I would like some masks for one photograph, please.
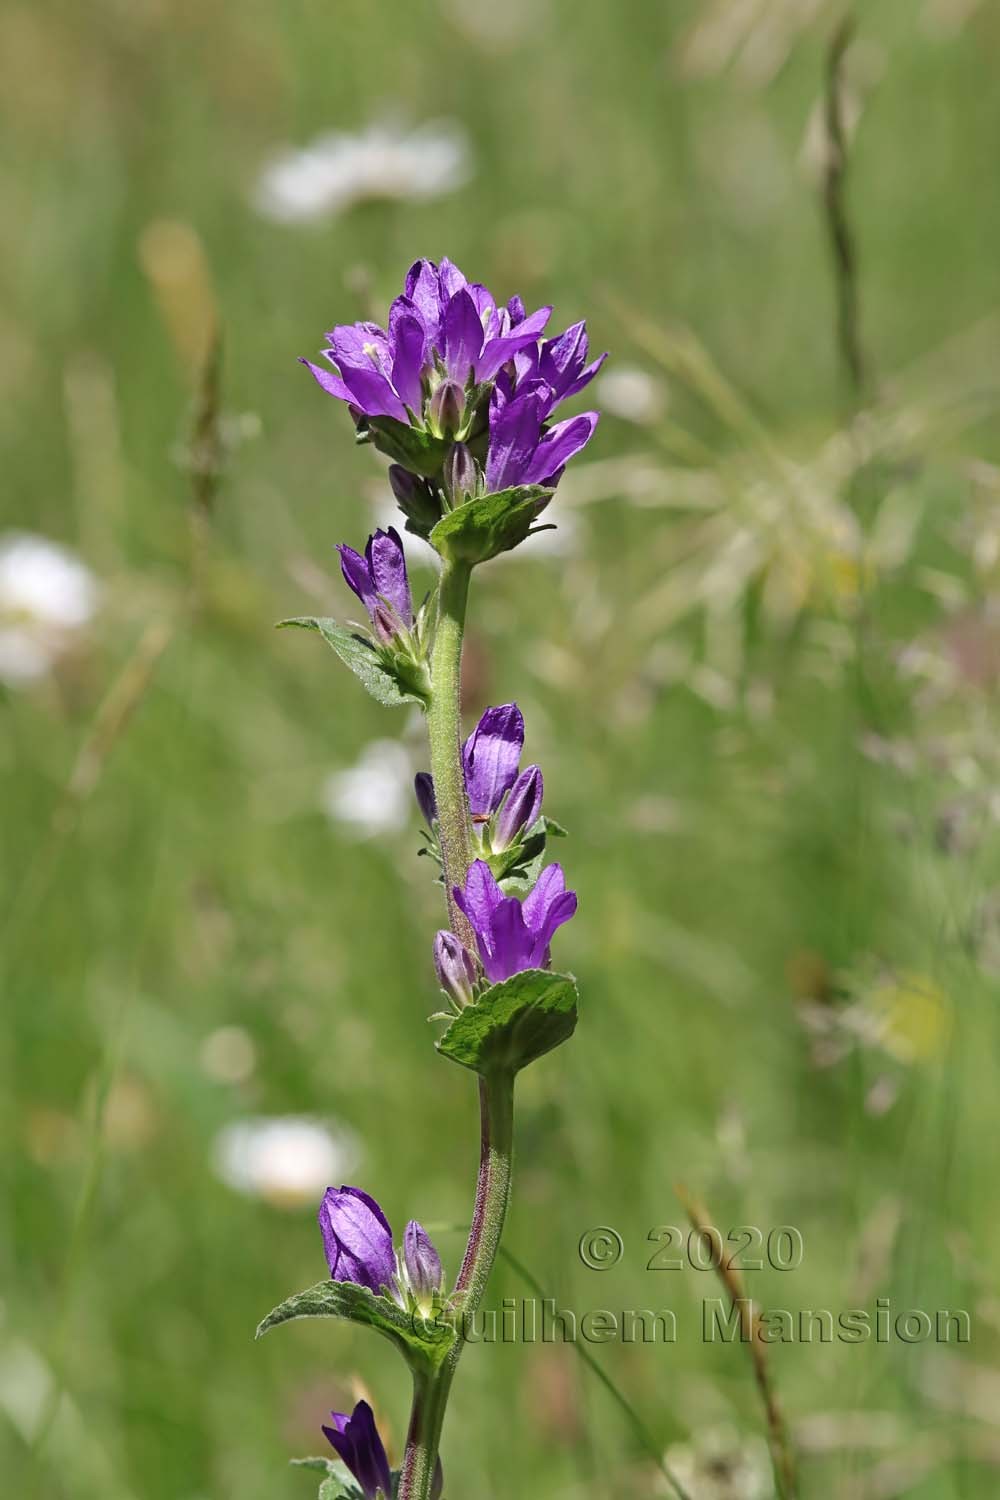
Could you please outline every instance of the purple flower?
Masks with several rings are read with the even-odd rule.
[[[576,893],[566,890],[563,869],[557,863],[544,868],[531,892],[522,900],[504,896],[488,865],[478,859],[469,869],[464,888],[454,887],[455,900],[468,919],[476,936],[479,953],[487,978],[494,984],[526,969],[546,967],[549,962],[549,947],[554,931],[574,915],[577,908]]]
[[[416,1220],[410,1220],[406,1227],[403,1244],[403,1262],[409,1286],[419,1304],[425,1304],[442,1288],[443,1272],[441,1261],[437,1251],[424,1228]]]
[[[414,779],[414,790],[419,809],[430,830],[437,817],[436,797],[434,791],[433,780],[429,772],[417,772]]]
[[[462,942],[450,931],[444,930],[437,933],[434,945],[434,960],[436,972],[441,989],[460,1008],[471,1003],[473,998],[473,987],[477,972],[475,962]]]
[[[471,814],[477,823],[485,823],[499,810],[491,840],[495,853],[506,849],[522,829],[529,828],[538,818],[541,808],[543,785],[540,767],[530,766],[518,777],[518,768],[524,741],[524,720],[516,702],[488,708],[462,747],[465,785]],[[433,782],[428,772],[420,772],[415,779],[415,791],[420,810],[430,827],[437,816]]]
[[[540,814],[543,795],[543,780],[540,768],[533,764],[518,776],[500,810],[496,819],[491,841],[493,852],[500,853],[507,849],[522,830],[530,829]]]
[[[540,378],[548,385],[553,397],[552,406],[579,393],[597,374],[607,357],[606,352],[588,365],[589,342],[585,322],[579,321],[557,336],[521,350],[513,357],[517,381],[521,384]]]
[[[363,557],[344,543],[338,546],[343,575],[348,585],[362,602],[369,614],[375,634],[383,644],[388,644],[413,625],[413,610],[404,552],[400,536],[391,526],[387,531],[377,530],[368,540]]]
[[[546,307],[525,318],[522,306],[501,308],[485,285],[469,282],[453,263],[443,258],[439,266],[427,260],[416,261],[407,274],[403,293],[390,307],[388,331],[371,322],[337,326],[327,335],[328,346],[322,353],[332,367],[331,371],[303,360],[324,390],[371,418],[387,417],[416,426],[424,426],[425,409],[442,375],[464,389],[491,380],[521,349],[537,343],[552,311]]]
[[[580,321],[550,340],[541,338],[552,309],[545,307],[527,316],[518,296],[502,307],[483,284],[468,281],[453,263],[444,258],[439,265],[420,259],[408,270],[403,294],[391,305],[387,330],[372,322],[337,326],[327,336],[329,345],[323,352],[330,370],[303,360],[325,391],[346,402],[361,427],[367,426],[392,457],[440,485],[448,438],[471,445],[462,491],[472,494],[478,489],[479,472],[474,461],[485,462],[487,491],[494,492],[517,485],[555,486],[567,461],[587,443],[597,423],[596,412],[548,426],[556,405],[580,392],[596,374],[607,355],[590,362],[586,325]],[[417,450],[388,441],[384,418],[410,426],[422,435]],[[421,495],[419,520],[407,511],[417,528],[429,529],[437,518],[432,504]],[[449,488],[458,492],[453,476]]]
[[[377,1294],[387,1294],[406,1309],[408,1292],[415,1278],[409,1260],[417,1254],[423,1268],[420,1274],[421,1286],[436,1264],[437,1274],[435,1289],[440,1287],[442,1276],[440,1259],[425,1230],[413,1220],[407,1227],[403,1263],[404,1273],[400,1271],[391,1228],[377,1201],[356,1187],[343,1186],[339,1189],[329,1187],[323,1197],[318,1216],[331,1277],[335,1281],[360,1285]]]
[[[519,485],[538,485],[550,488],[557,483],[567,462],[588,443],[598,423],[598,414],[591,411],[545,428],[545,421],[555,402],[551,388],[542,379],[535,379],[510,394],[498,383],[494,388],[489,409],[489,442],[485,478],[487,492],[494,493]]]
[[[342,1461],[358,1483],[366,1500],[375,1500],[380,1493],[387,1500],[392,1500],[392,1477],[386,1452],[376,1427],[372,1410],[368,1403],[362,1400],[357,1404],[349,1417],[344,1413],[331,1412],[332,1426],[323,1426],[322,1430]]]
[[[376,1294],[394,1286],[396,1265],[391,1228],[377,1202],[357,1187],[342,1186],[339,1190],[329,1186],[323,1198],[318,1216],[331,1278],[336,1281],[352,1283],[366,1287]]]
[[[493,813],[515,780],[524,739],[524,718],[515,702],[486,709],[474,731],[465,742],[462,752],[465,783],[472,816],[483,818]]]

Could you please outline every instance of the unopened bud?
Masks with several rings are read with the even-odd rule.
[[[460,1007],[468,1006],[473,1000],[473,985],[476,975],[476,969],[473,960],[462,942],[451,931],[439,931],[434,942],[434,962],[439,983],[443,992]]]
[[[455,443],[445,460],[442,476],[442,481],[449,501],[454,508],[477,495],[480,478],[480,471],[467,445],[463,443]]]
[[[432,776],[427,772],[418,772],[414,779],[414,788],[417,801],[420,811],[428,827],[431,828],[437,817],[437,808]]]
[[[404,1233],[403,1252],[404,1265],[409,1286],[419,1303],[428,1303],[435,1293],[441,1290],[443,1279],[443,1267],[437,1251],[426,1231],[417,1221],[411,1220],[407,1225]]]
[[[446,438],[454,437],[461,428],[464,420],[466,403],[464,390],[456,381],[446,380],[435,391],[430,404],[430,422],[433,429],[439,436]]]
[[[419,533],[429,532],[441,517],[441,507],[439,499],[434,490],[427,480],[415,475],[400,465],[392,464],[388,471],[389,482],[400,509]]]

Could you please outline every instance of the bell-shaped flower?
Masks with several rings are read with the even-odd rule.
[[[386,1452],[376,1426],[372,1410],[368,1403],[362,1400],[356,1405],[352,1414],[331,1412],[331,1426],[323,1425],[322,1430],[342,1461],[359,1485],[365,1500],[392,1500],[392,1476]]]
[[[556,485],[568,461],[588,443],[597,425],[599,414],[593,411],[547,426],[546,419],[554,404],[551,387],[542,379],[535,379],[510,394],[498,383],[494,388],[489,409],[489,445],[486,462],[485,480],[487,492],[495,493],[517,486],[537,485],[550,488]]]
[[[495,819],[491,839],[492,850],[496,853],[504,852],[521,833],[531,828],[540,814],[543,796],[543,780],[540,767],[533,765],[525,769],[517,778],[499,809]]]
[[[475,729],[464,743],[462,754],[466,789],[473,818],[487,817],[495,811],[515,780],[524,740],[524,720],[516,702],[485,710]]]
[[[358,1187],[343,1186],[338,1189],[329,1186],[324,1195],[318,1215],[328,1265],[332,1280],[364,1286],[376,1294],[392,1289],[397,1271],[391,1228],[377,1202]]]
[[[387,330],[372,322],[336,326],[327,336],[328,346],[322,351],[331,369],[303,360],[325,392],[343,401],[362,417],[388,417],[411,426],[424,427],[436,371],[441,369],[460,386],[488,382],[521,349],[538,342],[552,311],[546,307],[526,318],[518,302],[519,320],[515,325],[510,306],[500,307],[485,285],[470,282],[452,262],[443,258],[439,265],[423,259],[415,263],[406,275],[404,293],[391,304]]]
[[[366,607],[376,638],[386,646],[412,629],[413,623],[412,599],[402,541],[396,529],[391,527],[386,531],[379,529],[369,537],[363,557],[344,543],[338,546],[344,580]]]
[[[520,835],[530,829],[540,815],[543,791],[543,778],[539,766],[530,766],[518,776],[519,763],[524,741],[524,719],[516,702],[488,708],[464,743],[462,753],[465,787],[474,824],[479,828],[488,823],[489,847],[494,854],[506,851]],[[415,792],[420,811],[430,829],[438,814],[433,782],[429,773],[420,771],[415,778]]]
[[[469,868],[464,888],[454,887],[455,901],[468,919],[475,935],[482,965],[488,980],[496,983],[526,969],[546,967],[550,961],[549,948],[554,931],[575,914],[578,905],[575,892],[566,890],[564,875],[560,864],[552,864],[542,871],[533,888],[523,900],[505,896],[485,861],[477,860]]]
[[[377,1201],[357,1187],[343,1186],[326,1190],[318,1214],[331,1280],[363,1286],[377,1295],[387,1295],[405,1309],[416,1294],[418,1302],[425,1302],[442,1286],[441,1260],[426,1231],[414,1220],[407,1225],[401,1256],[394,1248],[392,1229]]]

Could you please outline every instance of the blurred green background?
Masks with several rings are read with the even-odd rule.
[[[430,939],[441,913],[407,786],[423,759],[420,724],[375,706],[318,640],[271,629],[287,614],[353,614],[331,549],[385,519],[384,467],[296,364],[333,324],[385,309],[412,258],[447,254],[502,295],[555,304],[554,329],[583,316],[611,361],[593,396],[604,420],[551,509],[560,529],[476,575],[466,677],[469,714],[515,697],[523,708],[581,915],[558,936],[556,962],[578,974],[584,1010],[576,1039],[522,1078],[511,1249],[567,1308],[674,1308],[678,1343],[591,1349],[699,1500],[772,1494],[748,1351],[702,1342],[698,1306],[720,1292],[710,1272],[646,1270],[654,1226],[685,1223],[673,1184],[686,1183],[720,1227],[796,1225],[804,1240],[802,1267],[750,1278],[766,1306],[970,1310],[971,1344],[775,1346],[769,1362],[799,1450],[802,1496],[971,1500],[996,1495],[1000,1460],[995,1154],[1000,878],[997,712],[1000,630],[998,50],[995,0],[869,0],[833,89],[850,150],[845,203],[856,245],[864,390],[853,389],[838,351],[835,280],[823,194],[833,158],[824,92],[840,10],[815,0],[574,3],[569,0],[298,0],[5,0],[0,11],[0,402],[6,563],[0,565],[0,754],[4,780],[0,1465],[17,1500],[292,1500],[316,1488],[287,1458],[320,1450],[324,1413],[367,1388],[399,1456],[409,1391],[392,1352],[346,1327],[294,1325],[253,1346],[253,1325],[274,1303],[324,1272],[314,1209],[325,1179],[361,1182],[401,1225],[468,1221],[478,1149],[474,1087],[432,1051]],[[667,1492],[619,1408],[567,1347],[509,1345],[468,1352],[444,1434],[449,1496],[633,1497]],[[579,1237],[600,1224],[622,1234],[622,1262],[601,1274],[580,1263]],[[203,372],[217,326],[224,340],[219,420]],[[384,136],[287,159],[331,130],[356,138],[378,126]],[[228,462],[217,494],[200,474],[217,438]],[[407,157],[385,141],[443,119]],[[428,552],[409,550],[417,586],[432,584]],[[493,1301],[528,1290],[501,1266]],[[462,1234],[438,1236],[454,1272]]]

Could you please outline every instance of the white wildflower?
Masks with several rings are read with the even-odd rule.
[[[0,679],[15,686],[38,679],[46,673],[91,619],[98,605],[99,587],[91,571],[69,551],[43,537],[26,533],[9,533],[0,540]]]
[[[323,792],[323,803],[330,817],[363,838],[399,831],[406,827],[413,813],[413,768],[408,751],[396,741],[376,740],[367,744],[355,766],[334,773],[327,779]]]
[[[263,167],[254,192],[255,206],[263,216],[284,223],[309,222],[333,217],[360,201],[370,199],[414,201],[432,199],[452,193],[465,184],[472,172],[467,134],[456,121],[437,120],[410,129],[394,122],[375,123],[356,134],[333,132],[322,135],[303,148],[280,151]]]
[[[236,1191],[265,1199],[276,1206],[293,1208],[317,1200],[328,1185],[348,1174],[357,1159],[357,1145],[347,1131],[304,1116],[275,1117],[250,1117],[230,1123],[217,1134],[212,1149],[213,1166],[220,1179]]]

